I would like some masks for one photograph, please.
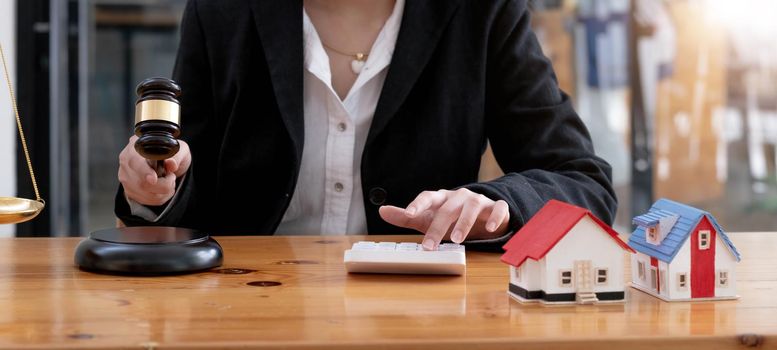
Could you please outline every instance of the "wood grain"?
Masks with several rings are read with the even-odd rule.
[[[508,270],[494,253],[467,252],[468,272],[462,277],[347,275],[342,264],[342,252],[354,242],[366,237],[218,237],[225,251],[225,263],[222,270],[189,275],[150,278],[102,275],[82,271],[73,265],[73,250],[79,238],[28,238],[0,239],[0,348],[125,348],[134,349],[179,348],[372,348],[393,349],[423,347],[428,349],[479,348],[509,349],[518,346],[530,349],[551,348],[610,348],[655,349],[659,347],[720,349],[753,346],[777,349],[777,233],[734,233],[730,236],[744,256],[737,270],[739,301],[666,303],[641,292],[627,288],[627,302],[621,305],[548,307],[515,303],[507,296]],[[370,240],[393,241],[418,241],[420,236],[371,236]]]

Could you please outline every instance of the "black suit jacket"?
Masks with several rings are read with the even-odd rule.
[[[526,0],[407,0],[396,47],[363,152],[361,174],[369,234],[412,233],[388,224],[379,217],[378,206],[388,204],[404,207],[424,190],[450,189],[463,186],[494,199],[504,199],[510,206],[511,229],[517,229],[552,197],[588,208],[607,223],[612,221],[616,208],[609,164],[595,156],[589,134],[566,96],[559,89],[553,70],[532,32]],[[180,46],[173,78],[182,85],[182,137],[191,147],[193,162],[175,206],[156,224],[200,228],[215,234],[273,234],[288,205],[298,177],[304,137],[302,0],[189,0],[183,19]],[[505,176],[487,183],[476,183],[481,156],[489,140]],[[116,215],[129,225],[150,224],[131,215],[120,187],[116,202]]]

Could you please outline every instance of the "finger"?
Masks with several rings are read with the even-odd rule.
[[[463,206],[463,199],[457,195],[448,199],[434,214],[434,218],[426,231],[424,240],[422,244],[424,249],[429,250],[435,250],[446,234],[452,225],[458,218]]]
[[[173,158],[169,158],[169,159],[164,160],[164,166],[166,173],[174,173],[178,170],[179,166],[178,162]]]
[[[144,185],[144,181],[148,183],[152,183],[156,181],[155,179],[156,175],[150,170],[146,164],[143,164],[143,158],[139,156],[130,142],[120,154],[119,159],[118,179],[126,189],[133,189],[138,190]],[[151,175],[153,178],[147,178],[147,175]]]
[[[461,212],[451,233],[450,239],[455,243],[462,243],[469,233],[476,222],[485,205],[485,198],[480,195],[479,195],[468,198],[464,203]]]
[[[379,207],[379,214],[383,220],[392,225],[396,226],[409,228],[409,223],[411,219],[405,214],[405,210],[395,206],[386,205]]]
[[[133,141],[132,143],[133,138],[131,137],[128,143],[122,150],[119,155],[119,167],[120,173],[123,169],[125,171],[129,170],[130,167],[129,163],[132,158],[134,154]]]
[[[423,191],[405,208],[406,216],[413,217],[429,209],[433,209],[438,207],[444,203],[447,197],[447,194],[451,191],[443,190],[438,191]]]
[[[176,180],[175,174],[169,172],[168,174],[157,179],[156,184],[147,187],[150,192],[160,194],[166,194],[175,192],[175,178]]]
[[[503,200],[497,200],[492,207],[492,211],[486,223],[486,230],[489,232],[494,232],[504,223],[509,220],[509,207],[507,203]]]
[[[170,173],[165,176],[156,178],[156,182],[154,184],[144,183],[140,186],[142,190],[150,193],[155,194],[166,195],[174,193],[175,187],[175,182],[176,176],[172,173]]]
[[[180,147],[178,152],[172,157],[168,160],[172,163],[174,163],[174,169],[168,169],[168,171],[174,172],[178,178],[182,176],[188,171],[191,163],[191,156],[190,149],[187,143],[183,140],[179,140]],[[166,165],[167,167],[167,160]]]
[[[392,225],[416,230],[423,233],[430,224],[433,218],[433,212],[429,210],[413,218],[408,218],[403,208],[387,205],[379,207],[379,213],[382,219]]]
[[[128,166],[128,171],[134,173],[138,178],[143,179],[149,184],[154,185],[157,181],[157,176],[155,170],[149,165],[147,160],[141,156],[133,149],[129,153],[135,153],[129,155]]]

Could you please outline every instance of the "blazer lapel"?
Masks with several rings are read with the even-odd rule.
[[[251,6],[260,40],[264,50],[278,106],[284,123],[294,144],[298,163],[301,158],[304,141],[303,79],[304,59],[302,12],[302,0],[267,1],[253,0]]]
[[[406,98],[415,83],[428,62],[449,20],[460,3],[454,0],[432,1],[407,0],[405,6],[401,25],[394,52],[375,112],[366,143],[368,145],[380,133],[397,111]]]
[[[265,1],[251,0],[251,7],[259,36],[263,46],[278,104],[284,123],[294,144],[298,159],[301,158],[304,136],[303,85],[304,53],[302,27],[302,0]],[[393,56],[375,112],[367,140],[367,145],[379,134],[397,111],[428,62],[450,18],[460,3],[452,0],[432,1],[406,0],[401,26]]]

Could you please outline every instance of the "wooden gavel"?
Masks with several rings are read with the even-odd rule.
[[[178,100],[181,94],[181,90],[177,83],[170,79],[157,77],[147,79],[141,82],[136,89],[138,98],[136,102],[134,134],[138,137],[134,146],[136,151],[142,156],[147,159],[159,177],[165,176],[164,160],[172,157],[179,151],[180,145],[177,139],[180,135],[180,104]]]

